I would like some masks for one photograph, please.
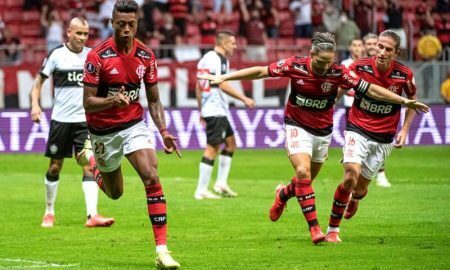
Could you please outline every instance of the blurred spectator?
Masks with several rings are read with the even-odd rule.
[[[112,18],[112,11],[113,11],[116,0],[105,0],[100,4],[98,18],[100,21],[104,21],[105,19],[109,19],[108,20]]]
[[[312,37],[312,20],[311,16],[312,12],[311,0],[295,0],[290,3],[289,8],[294,14],[295,18],[295,23],[294,34],[296,38],[308,38]]]
[[[445,104],[450,104],[450,71],[449,69],[446,80],[445,79],[441,85],[441,96]]]
[[[111,24],[111,20],[106,18],[105,17],[102,21],[102,26],[99,30],[98,37],[103,40],[104,40],[110,37],[113,33],[113,29]]]
[[[146,0],[143,5],[141,9],[142,10],[143,20],[146,34],[147,38],[148,36],[152,36],[155,29],[154,13],[156,8],[157,8],[157,4],[155,1],[151,0]]]
[[[189,17],[189,15],[192,9],[191,8],[191,1],[185,0],[169,0],[169,12],[172,14],[174,23],[177,27],[179,30],[181,35],[184,35],[186,32],[186,24]]]
[[[336,32],[336,43],[338,48],[343,48],[347,46],[351,43],[352,40],[361,38],[360,37],[360,31],[358,27],[354,21],[350,19],[345,11],[341,11],[340,21],[340,25]],[[341,50],[340,53],[341,51],[340,59],[344,58],[346,54],[345,50]],[[361,48],[362,46],[362,41],[361,43]]]
[[[227,15],[231,15],[233,10],[233,4],[232,0],[214,0],[214,13],[218,14],[223,12],[221,11],[224,10]]]
[[[272,5],[272,1],[264,0],[266,1],[261,1],[262,5],[261,6],[260,12],[261,18],[266,28],[267,36],[270,38],[274,38],[278,37],[278,30],[280,23],[279,15],[277,11]]]
[[[11,32],[7,27],[4,27],[2,32],[3,32],[2,36],[0,38],[0,48],[4,47],[6,47],[1,50],[0,51],[0,62],[3,63],[7,63],[9,64],[18,62],[21,58],[20,49],[20,40],[16,37]]]
[[[427,34],[431,33],[435,35],[434,20],[432,14],[432,6],[429,5],[425,2],[428,0],[423,0],[423,1],[416,9],[415,15],[419,25],[419,28],[421,32],[421,34]]]
[[[450,20],[448,20],[448,15],[446,18],[446,14],[440,14],[438,13],[436,18],[435,23],[436,34],[441,43],[443,47],[449,47],[450,45]]]
[[[323,23],[327,32],[329,32],[335,34],[337,30],[340,26],[341,21],[340,17],[340,13],[337,7],[332,3],[329,0],[325,2],[325,10],[322,16]]]
[[[162,13],[168,12],[169,8],[169,0],[155,0],[156,6]]]
[[[260,18],[259,10],[254,8],[250,12],[250,20],[245,26],[245,35],[247,38],[247,42],[246,53],[248,61],[259,61],[263,62],[266,61],[267,57],[265,45],[267,40],[267,36],[265,27],[263,23]]]
[[[60,18],[57,10],[55,9],[50,10],[48,5],[42,6],[41,15],[41,20],[40,18],[41,25],[45,30],[46,35],[47,51],[50,52],[50,51],[63,43],[63,36],[64,34],[63,23]]]
[[[387,21],[385,25],[386,29],[392,30],[394,32],[399,36],[401,41],[400,44],[400,57],[405,58],[407,46],[407,39],[405,30],[403,27],[403,8],[397,0],[387,0],[387,8],[386,13],[387,17]]]
[[[31,10],[35,9],[39,10],[42,4],[41,2],[43,2],[40,0],[26,0],[24,1],[23,10],[28,11],[26,10]]]
[[[323,20],[322,15],[324,12],[326,7],[325,0],[314,0],[312,3],[312,16],[311,14],[313,28],[313,32],[325,32],[325,28],[323,24]]]
[[[218,26],[214,14],[211,10],[206,11],[206,12],[204,21],[200,23],[201,42],[202,48],[202,54],[203,54],[207,51],[213,48],[215,44],[216,35],[217,27]]]
[[[164,25],[158,29],[158,32],[156,36],[160,41],[160,45],[163,47],[160,51],[160,58],[169,58],[174,59],[174,51],[172,46],[176,44],[181,44],[181,36],[180,31],[176,25],[174,25],[173,16],[169,13],[164,13]]]
[[[373,30],[373,20],[374,12],[375,6],[374,8],[375,3],[371,0],[354,0],[354,15],[355,21],[359,28],[361,32],[361,36],[365,36],[367,34],[372,32]]]

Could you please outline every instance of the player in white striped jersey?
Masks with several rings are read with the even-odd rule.
[[[45,156],[50,157],[50,164],[45,177],[46,193],[46,208],[41,227],[53,227],[55,220],[54,206],[59,182],[59,174],[62,168],[64,158],[73,156],[73,147],[77,153],[81,151],[88,136],[85,114],[83,106],[83,75],[84,63],[90,48],[84,47],[88,37],[89,25],[83,18],[73,18],[67,29],[68,42],[59,46],[51,51],[45,60],[39,74],[36,77],[31,92],[31,117],[33,122],[39,123],[41,118],[41,108],[39,102],[42,86],[46,79],[52,76],[54,89],[54,104],[51,119],[51,123]],[[90,169],[87,165],[83,170],[82,186],[85,196],[87,215],[86,227],[110,226],[114,223],[114,219],[101,216],[97,212],[98,188]]]
[[[227,98],[224,93],[240,100],[249,108],[254,108],[254,100],[237,91],[226,82],[216,85],[210,85],[209,81],[205,80],[198,80],[196,88],[196,93],[199,109],[201,113],[201,120],[206,127],[207,143],[199,168],[199,178],[197,188],[194,195],[195,199],[216,199],[221,198],[208,190],[208,187],[214,165],[214,161],[219,153],[221,144],[225,145],[219,156],[219,165],[217,178],[214,187],[214,191],[222,196],[233,197],[238,195],[228,185],[227,180],[231,165],[232,157],[236,148],[236,144],[233,130],[227,118],[229,111]],[[228,73],[229,69],[229,62],[226,58],[232,56],[236,47],[236,41],[233,33],[228,31],[222,31],[216,34],[216,43],[214,49],[206,53],[200,60],[197,67],[197,71],[198,75],[208,73],[206,74],[220,75]]]

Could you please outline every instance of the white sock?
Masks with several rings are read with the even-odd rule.
[[[213,169],[213,166],[210,165],[203,162],[200,162],[199,169],[199,176],[198,183],[196,191],[196,193],[199,193],[207,191]]]
[[[156,251],[157,253],[164,252],[168,252],[168,250],[167,245],[157,245],[156,247]]]
[[[92,217],[93,216],[97,215],[97,211],[98,193],[98,187],[96,182],[94,181],[83,181],[82,184],[82,188],[84,192],[86,205],[87,215]]]
[[[224,155],[219,155],[219,165],[218,170],[217,179],[215,184],[221,186],[227,186],[227,182],[229,173],[230,171],[232,159],[232,157]]]
[[[58,188],[59,180],[57,181],[49,181],[45,176],[46,196],[46,209],[45,214],[50,214],[54,215],[55,211],[54,210],[54,206],[56,198]]]
[[[339,233],[340,229],[339,231],[339,227],[332,227],[328,226],[327,233],[334,232],[335,232]]]

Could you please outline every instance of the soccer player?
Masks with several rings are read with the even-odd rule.
[[[254,108],[254,100],[237,91],[226,82],[219,85],[210,85],[208,81],[203,80],[197,83],[196,90],[196,94],[202,122],[206,127],[207,143],[202,159],[199,166],[199,176],[197,188],[194,195],[194,199],[217,199],[222,198],[207,190],[213,169],[215,159],[219,153],[221,144],[225,145],[219,156],[219,164],[217,178],[213,189],[216,193],[226,197],[236,197],[237,193],[228,186],[227,181],[231,165],[233,155],[236,149],[236,143],[233,130],[227,118],[229,112],[228,105],[228,101],[224,94],[225,93],[242,101],[249,108]],[[219,31],[216,36],[216,40],[214,50],[209,51],[199,60],[197,74],[214,74],[218,75],[225,74],[229,71],[229,63],[227,58],[232,56],[236,46],[236,41],[233,33],[228,31]]]
[[[341,64],[348,68],[352,62],[363,57],[364,49],[363,42],[360,38],[355,38],[350,41],[350,43],[348,49],[350,53],[350,57],[342,61]],[[355,93],[354,90],[350,89],[344,94],[343,99],[346,115],[346,119],[348,119],[348,114],[351,107],[353,103]]]
[[[82,151],[84,142],[88,135],[85,113],[83,106],[82,81],[83,73],[83,65],[90,48],[84,47],[88,37],[89,27],[87,22],[81,18],[74,18],[70,21],[67,31],[68,42],[52,50],[44,61],[41,71],[36,76],[31,92],[31,118],[33,122],[39,123],[41,119],[41,108],[39,102],[42,86],[46,79],[51,75],[53,76],[54,96],[54,105],[52,113],[50,129],[45,156],[50,157],[50,163],[45,177],[46,195],[46,208],[41,227],[53,227],[55,222],[55,212],[54,208],[59,182],[59,175],[63,165],[64,158],[72,156],[74,146],[77,153]],[[114,219],[101,216],[97,212],[98,188],[89,166],[83,167],[82,188],[84,192],[87,212],[86,227],[110,226],[114,223]]]
[[[113,199],[119,199],[123,193],[123,177],[121,169],[121,161],[124,156],[128,159],[144,184],[147,201],[148,214],[151,222],[156,246],[156,264],[159,269],[177,269],[181,265],[172,258],[167,247],[167,226],[166,201],[157,171],[157,159],[154,143],[151,139],[148,129],[143,119],[143,109],[139,102],[140,83],[144,81],[149,111],[151,116],[163,139],[165,152],[170,154],[174,151],[178,152],[177,146],[175,142],[176,138],[169,133],[166,128],[163,106],[160,101],[157,83],[157,65],[154,53],[142,43],[135,38],[138,22],[138,4],[131,0],[118,0],[114,6],[112,16],[113,36],[100,44],[89,53],[85,62],[84,75],[84,105],[86,112],[87,123],[91,137],[93,149],[86,145],[83,154],[78,156],[79,164],[89,163],[93,169],[95,178],[99,186],[107,196]]]
[[[369,33],[363,37],[364,47],[366,52],[366,56],[368,57],[372,57],[377,55],[377,50],[378,36],[372,33]],[[385,164],[383,163],[376,176],[376,183],[378,186],[385,187],[391,187],[391,184],[386,176],[385,171]]]
[[[376,100],[368,96],[355,95],[355,100],[349,114],[349,119],[345,135],[345,144],[343,150],[344,177],[343,181],[336,189],[331,213],[326,241],[338,243],[342,241],[339,236],[339,226],[345,209],[345,218],[349,219],[356,213],[360,200],[366,195],[370,181],[376,174],[383,163],[385,158],[391,153],[392,147],[401,148],[404,143],[415,114],[414,108],[410,107],[406,110],[406,116],[401,129],[395,137],[400,118],[401,106],[393,102]],[[357,76],[370,83],[378,84],[388,89],[394,94],[400,97],[404,92],[409,99],[416,99],[416,88],[412,71],[407,67],[395,60],[400,51],[400,37],[392,31],[386,30],[380,34],[378,41],[378,48],[376,56],[355,61],[350,67],[350,72],[355,72]],[[352,198],[349,203],[350,193]]]
[[[306,57],[295,56],[280,60],[267,66],[256,66],[219,76],[203,75],[198,78],[213,80],[212,83],[219,84],[227,80],[258,79],[269,77],[289,77],[291,81],[291,91],[285,110],[286,147],[288,156],[295,173],[290,184],[286,186],[280,184],[276,189],[275,200],[270,210],[270,219],[275,222],[279,219],[289,198],[296,196],[309,227],[311,238],[314,244],[324,241],[325,237],[318,223],[315,205],[315,196],[312,183],[318,174],[323,163],[326,159],[330,142],[333,122],[333,107],[339,86],[356,90],[357,95],[383,100],[398,104],[403,104],[413,109],[427,111],[429,107],[419,102],[401,97],[380,86],[369,83],[350,72],[343,66],[333,62],[336,50],[335,40],[333,34],[316,32],[313,36],[310,56]]]

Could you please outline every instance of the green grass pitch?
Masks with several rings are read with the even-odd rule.
[[[181,269],[199,270],[272,269],[450,269],[450,146],[433,147],[410,147],[393,151],[386,164],[386,172],[393,185],[389,190],[372,185],[356,216],[342,222],[341,235],[343,243],[339,245],[325,244],[315,246],[311,243],[305,220],[295,199],[289,201],[287,210],[278,222],[271,222],[268,217],[268,211],[273,201],[275,185],[289,182],[293,172],[284,150],[238,150],[234,157],[229,183],[239,194],[239,198],[214,201],[195,201],[193,195],[196,185],[201,151],[184,151],[182,159],[158,152],[160,176],[168,202],[169,246],[175,259],[181,263]],[[48,165],[48,159],[39,154],[21,155],[1,154],[0,160],[0,269],[154,269],[154,243],[146,208],[145,195],[142,184],[128,162],[124,159],[125,191],[123,197],[115,201],[109,199],[99,190],[99,213],[116,218],[116,223],[110,228],[84,228],[85,214],[84,198],[81,188],[81,171],[72,160],[66,160],[61,175],[56,207],[57,225],[49,230],[39,227],[44,210],[44,175]],[[325,232],[335,189],[342,178],[342,168],[339,162],[342,150],[335,148],[330,150],[330,157],[314,183],[319,221]]]

